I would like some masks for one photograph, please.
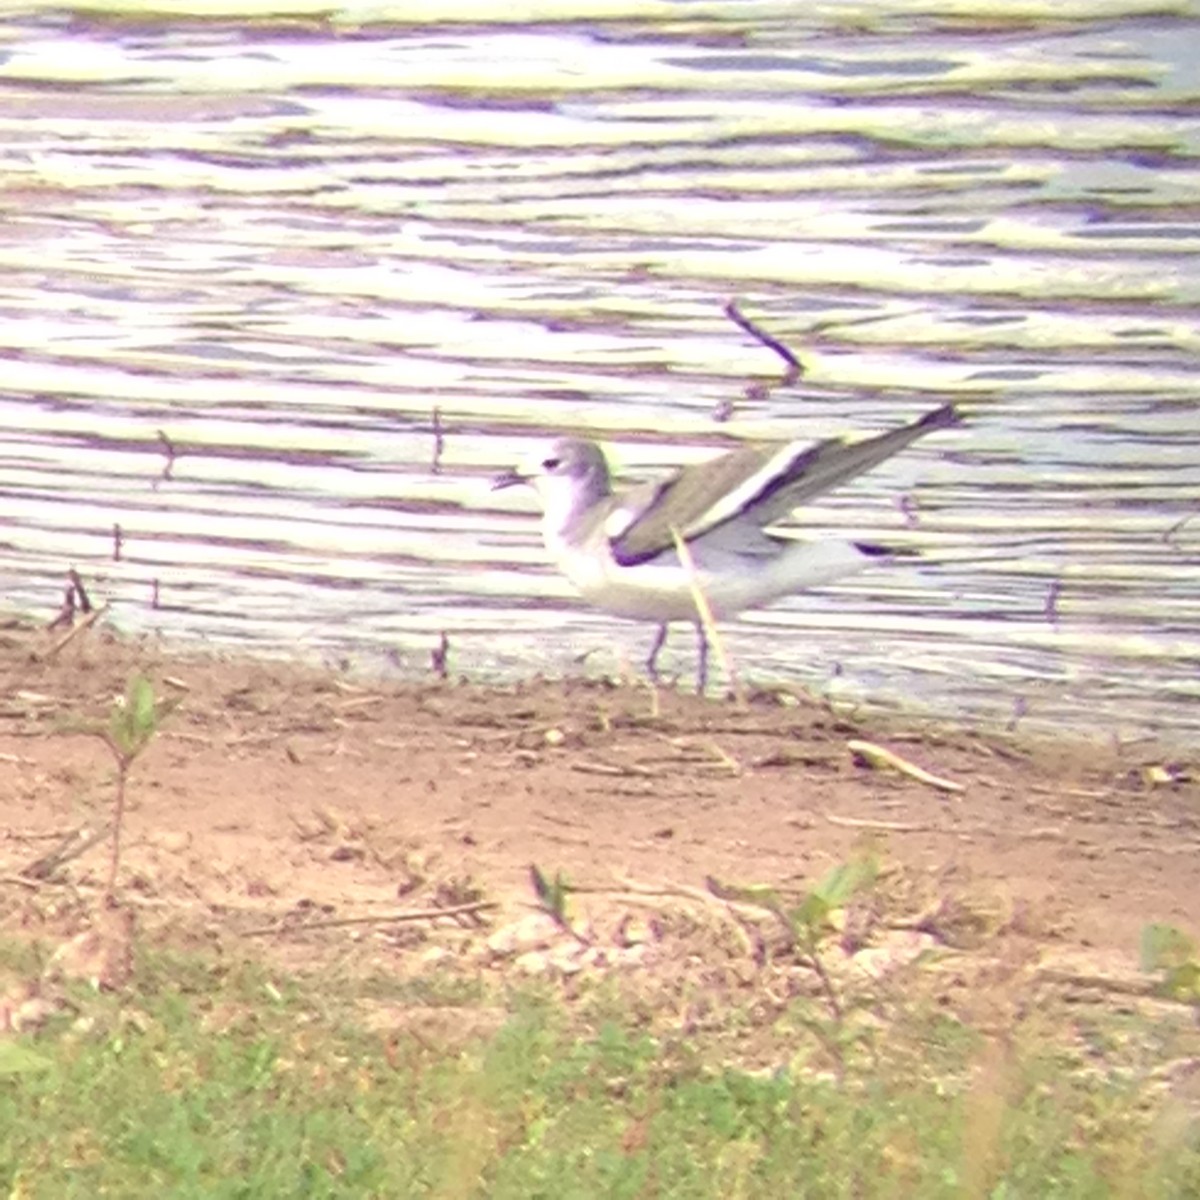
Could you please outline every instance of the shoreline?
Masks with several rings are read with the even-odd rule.
[[[174,641],[159,632],[137,633],[99,622],[80,636],[105,639],[159,661],[219,663],[232,670],[259,664],[314,680],[323,677],[342,679],[347,685],[396,692],[436,689],[467,689],[501,695],[542,687],[657,693],[719,707],[737,704],[731,691],[697,697],[689,688],[667,683],[654,689],[635,668],[628,679],[607,672],[556,673],[533,671],[521,677],[483,671],[474,675],[453,669],[454,641],[431,648],[424,671],[413,658],[398,661],[383,651],[371,659],[346,655],[334,663],[332,651],[290,652],[286,649],[231,642],[212,643],[200,638]],[[753,704],[821,708],[831,717],[908,736],[927,731],[937,734],[955,733],[1009,743],[1020,749],[1075,753],[1100,753],[1200,762],[1190,733],[1146,728],[1130,732],[1108,727],[1056,726],[1051,718],[1039,719],[1035,712],[1019,712],[1008,720],[946,712],[905,699],[903,704],[872,696],[841,695],[806,686],[803,681],[743,681]],[[46,621],[26,613],[0,613],[0,665],[5,665],[9,645],[27,644],[30,658],[39,659],[56,638]]]
[[[50,831],[93,823],[105,811],[111,768],[99,739],[70,730],[82,721],[103,721],[135,672],[179,704],[131,773],[125,873],[165,901],[184,895],[204,906],[258,908],[260,923],[310,903],[345,916],[374,905],[452,894],[465,879],[510,917],[530,908],[529,864],[599,893],[619,878],[664,887],[765,884],[796,887],[819,876],[870,840],[914,888],[932,893],[958,877],[1011,913],[1037,913],[1062,942],[1132,957],[1142,925],[1161,920],[1200,930],[1200,857],[1194,829],[1200,791],[1195,764],[1164,758],[1160,746],[983,733],[944,722],[836,712],[824,705],[759,697],[743,708],[678,692],[592,682],[532,680],[506,687],[432,679],[424,683],[369,680],[314,666],[213,650],[187,654],[91,628],[50,659],[33,657],[51,635],[39,630],[0,634],[0,674],[6,681],[0,736],[6,781],[0,788],[0,814],[10,831],[4,870],[18,873],[32,846]],[[96,883],[104,855],[95,849],[70,866],[74,881]]]

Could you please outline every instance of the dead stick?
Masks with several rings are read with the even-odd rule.
[[[157,438],[163,448],[164,453],[166,457],[166,461],[159,478],[155,483],[156,487],[158,482],[171,480],[174,465],[178,452],[174,444],[164,430],[160,429],[156,431]]]
[[[793,351],[780,341],[764,331],[742,313],[738,307],[736,300],[731,300],[725,307],[724,312],[738,327],[783,359],[788,367],[786,378],[791,381],[804,373],[803,365]]]
[[[64,626],[73,627],[76,609],[76,592],[73,584],[69,582],[64,591],[63,600],[58,612],[46,627],[51,631]]]
[[[81,577],[74,567],[68,569],[68,579],[75,592],[82,612],[86,614],[92,612],[93,606]]]
[[[47,660],[53,658],[73,640],[79,635],[97,622],[108,610],[110,604],[106,603],[89,613],[79,624],[74,626],[54,643],[41,657]]]
[[[1162,540],[1168,544],[1175,545],[1174,538],[1177,533],[1181,532],[1183,528],[1200,514],[1200,505],[1182,518],[1174,523],[1162,536]]]
[[[450,647],[448,636],[445,631],[441,631],[438,644],[431,652],[431,670],[439,678],[444,680],[448,678],[448,658]]]
[[[61,841],[65,838],[73,835],[73,831],[63,829],[41,832],[36,831],[26,832],[11,829],[5,831],[3,836],[5,840],[26,842],[41,841]],[[20,761],[14,755],[10,761]]]
[[[314,930],[374,924],[391,924],[471,914],[498,908],[498,902],[478,901],[451,907],[404,911],[386,915],[340,918],[290,925],[284,920],[273,925],[256,928],[242,933],[242,937],[253,937],[281,933],[294,933]]]
[[[752,929],[749,922],[761,919],[766,914],[777,916],[772,910],[721,898],[709,891],[689,885],[646,885],[632,879],[617,876],[624,891],[635,895],[658,896],[686,899],[702,904],[712,912],[725,918],[739,935],[748,956],[758,963],[762,963],[765,949],[757,929]],[[604,890],[599,888],[585,889],[576,887],[577,892],[587,890],[597,892]]]
[[[67,862],[82,855],[109,835],[112,823],[106,823],[97,830],[88,830],[86,826],[72,831],[55,847],[20,870],[19,875],[32,879],[46,880]]]
[[[431,473],[437,475],[441,470],[441,460],[445,444],[444,432],[439,408],[435,405],[432,410],[432,425],[434,437],[434,446],[431,467]]]
[[[1079,972],[1050,966],[1035,969],[1035,978],[1074,987],[1093,987],[1115,993],[1134,995],[1154,995],[1155,980],[1122,979],[1090,973]],[[1193,1002],[1180,1000],[1180,1004]]]
[[[611,764],[595,761],[578,761],[570,764],[572,770],[582,773],[609,776],[649,778],[657,777],[662,773],[634,764]]]
[[[44,881],[40,880],[32,879],[19,875],[5,874],[7,875],[0,875],[0,884],[7,884],[18,885],[27,889],[34,890],[39,890],[43,885]]]
[[[824,816],[826,820],[835,825],[851,828],[876,830],[892,832],[925,832],[933,830],[932,826],[913,823],[846,817],[839,816],[825,811]]]

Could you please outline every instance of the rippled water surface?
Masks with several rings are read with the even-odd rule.
[[[51,615],[73,564],[123,628],[419,672],[445,631],[454,669],[489,677],[601,669],[644,655],[651,630],[586,610],[544,560],[530,495],[489,492],[488,480],[548,431],[586,431],[607,441],[623,474],[641,478],[745,437],[877,431],[954,397],[970,417],[798,516],[802,524],[914,545],[925,555],[750,614],[726,633],[742,671],[956,715],[1192,736],[1200,729],[1200,318],[1200,8],[1195,3],[866,0],[818,5],[760,0],[429,4],[88,0],[11,10],[0,32],[0,498],[0,582],[7,607]],[[722,314],[730,297],[803,357],[805,378],[782,386],[780,362]],[[677,633],[672,665],[691,666],[692,638]]]

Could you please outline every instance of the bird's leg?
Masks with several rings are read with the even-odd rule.
[[[709,645],[704,626],[702,622],[697,622],[696,627],[698,638],[697,694],[702,696],[706,693],[708,668],[708,657]]]
[[[660,681],[660,676],[656,665],[658,656],[666,641],[668,633],[668,624],[664,622],[659,626],[646,663],[646,671],[651,681],[657,685]]]

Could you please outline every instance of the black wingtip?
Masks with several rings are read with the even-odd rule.
[[[873,558],[915,558],[920,556],[920,551],[907,547],[899,547],[882,545],[877,543],[853,542],[854,547],[865,556]]]
[[[953,402],[949,402],[944,405],[925,414],[916,423],[916,427],[925,430],[931,430],[951,427],[963,424],[965,419],[963,415]]]

